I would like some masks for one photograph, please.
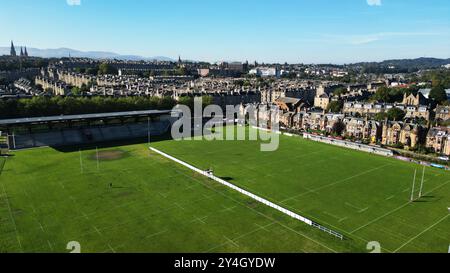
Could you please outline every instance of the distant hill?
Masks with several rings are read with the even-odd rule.
[[[391,73],[414,72],[421,70],[439,68],[445,65],[450,64],[450,59],[426,58],[418,58],[414,59],[399,59],[387,60],[380,62],[366,62],[356,63],[349,66],[358,66],[363,67],[365,72],[374,73]]]
[[[136,61],[141,60],[147,60],[170,61],[174,61],[173,59],[166,57],[162,56],[146,57],[134,55],[122,55],[115,53],[111,52],[95,51],[80,51],[68,48],[48,49],[26,48],[30,56],[40,57],[47,58],[59,58],[71,56],[72,57],[83,57],[97,59],[107,59],[130,60]],[[10,47],[0,47],[0,55],[9,55],[10,51]],[[16,51],[20,52],[20,46],[16,46]]]

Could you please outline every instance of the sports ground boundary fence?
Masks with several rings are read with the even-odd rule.
[[[345,239],[343,235],[339,233],[325,227],[309,219],[291,211],[273,203],[267,200],[241,188],[235,185],[215,176],[208,171],[204,171],[172,156],[152,147],[149,147],[150,150],[171,160],[184,166],[225,186],[241,193],[263,204],[281,212],[310,226],[317,228],[342,240]]]
[[[304,133],[303,136],[305,139],[309,139],[318,142],[320,142],[351,149],[380,155],[390,157],[394,156],[394,154],[391,150],[378,147],[361,144],[343,140],[334,139],[326,137],[318,136],[306,133]]]

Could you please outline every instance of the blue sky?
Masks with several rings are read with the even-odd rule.
[[[374,61],[393,58],[438,57],[450,58],[450,1],[446,0],[2,0],[0,7],[0,45],[7,47],[12,39],[18,45],[41,48],[55,48],[66,47],[81,50],[96,50],[147,56],[165,56],[177,58],[179,54],[185,59],[212,61],[229,60],[244,61],[306,63],[345,63],[359,61]]]

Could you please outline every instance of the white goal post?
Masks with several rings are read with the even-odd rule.
[[[241,188],[235,185],[213,175],[211,172],[202,170],[191,165],[159,150],[152,147],[149,147],[150,150],[159,154],[188,168],[209,178],[223,185],[239,192],[261,203],[279,211],[293,218],[303,222],[310,226],[312,226],[326,232],[343,240],[344,237],[340,233],[333,231],[318,224],[309,219],[291,211],[273,203],[267,200]]]

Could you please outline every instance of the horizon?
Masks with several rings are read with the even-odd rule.
[[[182,59],[208,62],[229,61],[276,63],[341,64],[364,62],[375,62],[394,59],[413,59],[423,57],[447,59],[450,46],[450,19],[447,15],[450,11],[450,2],[442,0],[434,1],[430,4],[419,0],[354,0],[338,3],[321,0],[315,2],[286,0],[281,5],[272,0],[261,3],[255,0],[241,1],[212,2],[204,0],[182,1],[156,1],[52,0],[33,1],[29,0],[18,0],[4,2],[0,14],[0,25],[5,26],[0,43],[9,46],[11,39],[17,45],[25,45],[29,48],[46,49],[66,48],[86,52],[109,52],[121,55],[133,55],[145,57],[163,56],[176,60],[180,54]],[[21,16],[14,16],[16,10],[21,10]],[[48,21],[41,18],[53,18]]]
[[[73,48],[62,47],[58,48],[39,48],[29,47],[25,45],[16,45],[14,42],[14,46],[16,50],[20,50],[21,47],[25,48],[29,51],[40,50],[40,51],[63,50],[67,50],[76,51],[82,53],[101,53],[116,54],[119,59],[122,59],[121,57],[134,56],[132,57],[143,58],[141,59],[123,59],[129,61],[152,61],[152,58],[166,58],[171,61],[176,62],[178,57],[172,56],[145,56],[130,54],[122,54],[117,52],[96,50],[90,50],[84,51]],[[378,63],[388,61],[400,60],[404,60],[431,59],[435,59],[446,60],[450,59],[450,55],[447,57],[422,56],[407,58],[397,58],[377,60],[368,60],[351,62],[347,63],[329,62],[314,63],[288,62],[276,62],[264,63],[267,64],[282,64],[287,63],[291,65],[297,64],[312,65],[350,65],[360,63]],[[211,64],[221,62],[241,62],[243,63],[248,60],[225,60],[207,61],[203,61],[187,59],[182,61],[193,62],[207,62]],[[74,58],[85,58],[97,60],[102,60],[115,59],[112,57],[101,58],[99,57],[91,57],[85,56],[75,57],[71,56]],[[8,49],[9,51],[10,46],[0,46],[0,48]],[[42,58],[65,58],[63,57],[40,57]],[[8,56],[8,54],[0,55],[1,56]],[[41,56],[34,56],[39,57]]]

